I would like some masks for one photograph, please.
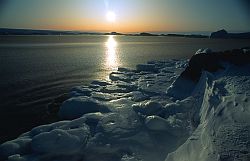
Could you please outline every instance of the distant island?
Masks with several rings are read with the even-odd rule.
[[[210,36],[206,35],[198,34],[178,34],[174,33],[164,34],[155,34],[146,32],[131,34],[115,32],[104,33],[98,32],[90,32],[74,31],[70,31],[50,30],[43,30],[23,29],[14,29],[4,28],[0,28],[0,35],[114,35],[133,36],[161,36],[178,37],[195,38],[199,38],[226,39],[250,39],[250,32],[240,33],[229,33],[224,29],[214,32],[211,33]]]
[[[0,28],[0,35],[114,35],[133,36],[166,36],[177,37],[181,37],[200,38],[207,38],[210,36],[204,35],[189,34],[191,35],[183,34],[176,34],[172,33],[168,34],[156,34],[144,32],[140,33],[129,34],[125,33],[113,32],[105,33],[95,32],[91,32],[73,31],[67,31],[49,30],[42,30],[24,29],[14,29],[4,28]]]
[[[230,39],[228,38],[235,39],[250,39],[250,32],[240,33],[229,33],[224,29],[211,33],[210,38],[215,38]]]
[[[88,32],[74,31],[68,31],[52,30],[41,30],[25,29],[14,29],[4,28],[0,28],[0,35],[77,35],[86,34],[97,35],[101,35],[101,33]]]

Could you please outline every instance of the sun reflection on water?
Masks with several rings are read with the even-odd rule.
[[[105,42],[106,52],[106,62],[105,64],[107,68],[113,70],[117,70],[119,64],[117,54],[117,45],[118,45],[113,35],[110,35],[106,43]]]

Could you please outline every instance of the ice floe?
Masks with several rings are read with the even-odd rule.
[[[73,97],[65,101],[62,105],[59,111],[59,116],[63,119],[73,119],[78,118],[85,114],[89,113],[98,112],[109,112],[109,111],[108,107],[107,107],[95,99],[84,96],[80,96],[76,97]]]

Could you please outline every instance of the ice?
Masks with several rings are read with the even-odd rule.
[[[250,52],[250,48],[243,48],[243,52],[246,54],[249,54]]]
[[[90,96],[92,91],[90,88],[83,86],[79,86],[72,88],[71,93],[70,92],[71,97],[82,96]]]
[[[123,72],[133,72],[133,70],[128,68],[120,67],[118,67],[118,71]]]
[[[100,91],[104,93],[126,93],[131,91],[131,90],[127,88],[123,88],[116,85],[110,85],[108,86],[107,86],[101,89]]]
[[[48,153],[52,152],[60,154],[66,153],[70,153],[78,151],[83,147],[84,147],[84,142],[88,136],[88,132],[83,128],[79,128],[65,131],[67,130],[56,129],[49,132],[45,132],[38,135],[33,138],[31,142],[31,147],[34,152],[39,153]]]
[[[170,127],[167,121],[164,119],[158,116],[149,116],[145,119],[145,123],[148,129],[152,130],[161,131],[166,131],[170,129]]]
[[[204,49],[200,49],[196,51],[195,55],[200,54],[208,54],[212,53],[212,50],[208,48]]]
[[[61,118],[66,119],[73,119],[78,118],[87,113],[98,112],[108,112],[109,110],[107,107],[96,100],[85,96],[82,96],[78,97],[74,97],[67,100],[63,103],[58,113]]]
[[[196,105],[196,101],[193,97],[189,97],[185,99],[180,101],[177,101],[173,103],[166,104],[164,108],[164,112],[166,113],[165,117],[171,115],[178,113],[186,113],[192,110],[193,110],[193,107],[194,109]]]
[[[109,76],[110,80],[114,81],[118,81],[131,82],[131,79],[129,75],[125,75],[124,73],[120,72],[112,72],[112,74],[111,72]]]
[[[184,69],[187,60],[169,60],[167,61],[156,61],[143,65],[139,65],[140,71],[124,68],[119,68],[117,72],[110,73],[110,80],[95,80],[88,86],[79,86],[72,88],[69,99],[63,102],[58,114],[62,119],[66,119],[70,121],[62,121],[47,125],[43,125],[35,128],[14,140],[5,143],[0,146],[1,158],[12,160],[48,160],[80,160],[84,157],[87,160],[99,160],[96,158],[101,158],[105,161],[120,160],[151,160],[156,157],[163,160],[169,150],[177,145],[172,143],[171,146],[164,146],[168,144],[172,141],[169,135],[164,135],[168,126],[172,126],[177,123],[178,117],[171,120],[168,116],[159,120],[144,121],[151,116],[160,117],[164,112],[164,107],[167,101],[165,92],[167,88]],[[165,130],[150,130],[151,124],[155,122],[161,127],[163,123],[167,125]],[[156,139],[154,135],[158,135],[163,136]],[[154,146],[161,142],[159,147]],[[159,154],[160,151],[164,151],[164,153]]]
[[[0,152],[2,153],[0,153],[2,157],[7,157],[15,154],[19,154],[21,150],[20,149],[20,145],[14,142],[5,142],[7,143],[3,143],[0,148]]]
[[[162,106],[160,103],[153,101],[146,101],[148,102],[144,102],[137,104],[132,105],[132,106],[134,110],[135,111],[142,114],[146,115],[150,115],[155,114],[160,112],[158,111],[161,111],[163,107]]]
[[[133,101],[138,102],[146,100],[150,98],[147,94],[143,94],[142,92],[138,91],[134,91],[130,92],[123,96],[126,97],[130,97]]]
[[[125,114],[125,116],[121,114],[113,113],[111,113],[109,114],[101,120],[99,122],[97,126],[97,132],[101,132],[105,135],[106,135],[110,138],[118,138],[127,137],[132,135],[135,134],[138,129],[139,126],[141,125],[139,119],[138,119],[131,117],[128,118]]]
[[[142,71],[151,72],[157,72],[157,69],[154,64],[139,64],[136,66],[136,70],[140,72]]]
[[[137,86],[133,83],[131,82],[129,83],[121,81],[116,81],[116,86],[121,87],[119,88],[124,88],[128,90],[133,91],[137,89]]]
[[[139,160],[132,156],[124,155],[121,159],[121,161],[139,161]]]
[[[136,70],[121,68],[110,74],[110,80],[96,80],[87,86],[79,86],[72,89],[70,98],[63,103],[58,114],[64,121],[36,127],[13,140],[0,144],[0,160],[17,161],[34,161],[45,160],[52,161],[56,160],[67,161],[89,160],[94,161],[153,161],[181,161],[185,160],[192,161],[237,160],[248,161],[250,152],[249,142],[250,138],[250,66],[244,49],[210,54],[212,50],[199,50],[199,54],[192,57],[189,62],[185,60],[152,61],[145,64],[138,65]],[[235,53],[241,54],[236,59]]]
[[[105,81],[101,80],[95,80],[90,83],[94,85],[104,86],[111,85],[111,84]]]
[[[92,93],[91,97],[98,100],[103,101],[108,101],[116,99],[117,97],[113,95],[108,93],[98,92],[92,92]]]

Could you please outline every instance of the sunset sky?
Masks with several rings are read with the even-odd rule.
[[[249,31],[250,21],[248,21],[249,17],[249,5],[239,0],[0,0],[0,28],[20,28],[43,29],[70,30],[90,31],[105,32],[109,31],[124,32],[141,32],[145,31],[150,32],[179,32],[212,31],[224,28],[230,31]]]

